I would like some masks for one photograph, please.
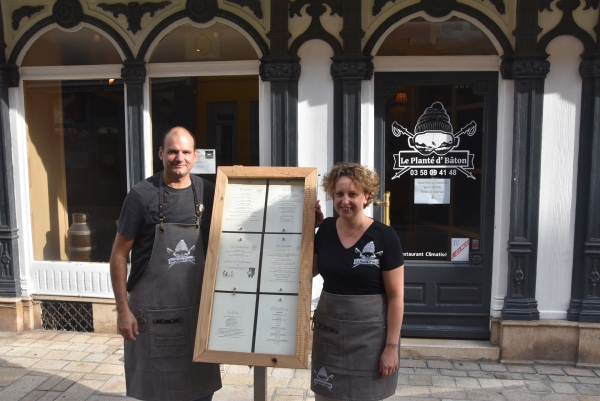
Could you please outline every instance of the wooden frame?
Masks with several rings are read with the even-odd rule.
[[[316,202],[317,168],[283,167],[250,167],[234,166],[232,167],[218,167],[217,172],[216,186],[209,242],[206,258],[206,262],[193,360],[197,362],[204,362],[287,368],[308,368],[308,357],[310,337],[310,310],[312,283],[312,269],[314,238],[314,206]],[[261,181],[272,179],[304,179],[304,195],[302,219],[302,228],[296,323],[295,351],[293,355],[269,354],[265,353],[209,350],[210,328],[213,311],[219,256],[223,231],[223,220],[229,179],[254,179]],[[253,330],[255,336],[258,329],[256,321]],[[257,302],[262,294],[256,291]],[[267,234],[263,231],[261,239]],[[255,313],[258,314],[258,306]]]

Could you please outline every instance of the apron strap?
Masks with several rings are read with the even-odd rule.
[[[165,230],[163,225],[164,221],[164,177],[163,179],[164,172],[159,175],[159,232],[162,234]],[[204,208],[203,204],[199,202],[195,184],[193,179],[190,174],[190,180],[194,198],[195,208],[194,207],[196,220],[195,227],[196,230],[199,230],[200,225],[200,221]],[[202,196],[203,183],[200,184],[201,190],[200,192]]]

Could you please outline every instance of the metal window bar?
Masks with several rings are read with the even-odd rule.
[[[43,328],[47,330],[58,330],[84,332],[94,332],[92,304],[90,303],[56,301],[41,301],[42,323]]]

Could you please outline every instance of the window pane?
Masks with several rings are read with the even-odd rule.
[[[452,55],[498,55],[497,51],[485,33],[469,22],[456,17],[440,23],[430,22],[420,17],[399,26],[391,33],[387,37],[378,51],[376,56],[429,56]]]
[[[207,61],[252,60],[258,60],[258,55],[246,37],[235,29],[220,23],[216,23],[209,28],[197,28],[189,24],[183,25],[175,29],[163,38],[150,58],[150,63],[190,62]]]
[[[157,156],[163,134],[173,126],[183,126],[195,135],[197,149],[215,149],[216,166],[223,166],[238,164],[249,166],[258,164],[258,76],[228,76],[220,77],[153,78],[150,80],[152,101],[152,119],[154,172],[162,171],[163,167],[162,162]],[[203,176],[214,183],[215,174]]]
[[[98,80],[94,81],[28,81],[24,82],[26,120],[28,128],[28,145],[34,253],[35,260],[50,260],[108,262],[116,230],[116,223],[127,191],[126,170],[124,104],[124,86],[122,80]]]
[[[114,45],[103,35],[91,29],[85,27],[76,32],[65,32],[59,29],[54,29],[42,35],[31,47],[24,58],[22,66],[45,66],[78,65],[121,64],[122,60]]]

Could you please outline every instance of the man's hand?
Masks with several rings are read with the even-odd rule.
[[[386,377],[394,373],[398,368],[398,349],[386,346],[380,358],[380,368],[379,372],[382,372],[382,377]]]
[[[117,324],[118,330],[125,340],[136,340],[135,336],[139,335],[137,320],[131,311],[127,307],[127,309],[118,313]]]
[[[321,210],[320,200],[317,200],[315,206],[314,205],[315,213],[315,228],[320,227],[320,226],[324,220],[324,216]]]

